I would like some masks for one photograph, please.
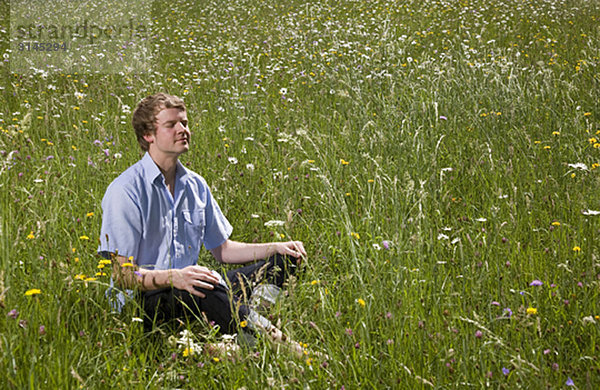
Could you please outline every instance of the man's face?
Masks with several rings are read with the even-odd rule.
[[[155,133],[143,136],[149,143],[149,151],[152,156],[157,158],[171,156],[178,156],[188,151],[189,147],[191,134],[188,128],[187,112],[176,108],[163,108],[156,116]]]

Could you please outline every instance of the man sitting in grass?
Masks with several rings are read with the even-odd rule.
[[[104,257],[113,259],[115,281],[119,287],[137,290],[145,313],[145,329],[150,330],[156,324],[176,319],[189,320],[205,318],[217,325],[222,333],[236,333],[241,323],[256,331],[265,332],[271,340],[284,343],[301,356],[302,348],[284,336],[277,328],[248,305],[247,300],[256,285],[262,283],[273,284],[280,288],[288,275],[293,273],[306,253],[302,242],[297,241],[251,244],[229,240],[233,228],[221,211],[204,179],[186,168],[178,160],[179,156],[189,150],[191,139],[185,104],[180,98],[161,93],[143,99],[133,113],[132,123],[140,146],[146,152],[142,159],[130,167],[110,184],[102,201],[103,215],[99,252]],[[248,264],[223,275],[196,263],[203,244],[221,264]]]

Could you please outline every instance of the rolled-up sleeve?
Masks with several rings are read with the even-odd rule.
[[[114,185],[114,183],[109,186],[102,201],[103,216],[98,253],[105,258],[110,258],[111,254],[117,254],[126,257],[132,256],[137,259],[139,252],[139,245],[142,234],[142,218],[138,202],[136,202],[123,186]]]

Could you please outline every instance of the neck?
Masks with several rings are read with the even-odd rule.
[[[177,156],[157,156],[153,153],[149,152],[150,156],[158,167],[165,179],[165,183],[172,193],[176,173],[178,158]]]

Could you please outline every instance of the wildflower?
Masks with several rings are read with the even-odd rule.
[[[557,136],[561,134],[559,133],[561,132],[555,131],[551,134]]]
[[[32,232],[34,231],[30,231],[30,232],[27,236],[26,238],[31,240],[32,239],[36,238],[35,237],[34,233]]]
[[[348,336],[352,336],[353,334],[353,330],[350,328],[346,328],[345,331]]]
[[[374,249],[379,251],[380,249],[381,251],[381,248],[379,244],[375,243],[372,244],[372,245]]]
[[[543,285],[543,281],[542,283],[541,281],[536,279],[537,280],[534,280],[528,285],[533,286],[539,286]]]
[[[311,280],[311,285],[314,285],[318,284],[319,281],[317,280],[313,280],[312,282]]]
[[[89,240],[89,237],[85,235],[83,235],[79,237],[81,241],[82,240]]]
[[[358,233],[352,232],[350,233],[351,237],[352,237],[358,240],[359,238],[360,240],[360,235]]]
[[[561,225],[560,222],[556,221],[552,222],[552,225],[555,226],[560,226]]]
[[[191,355],[193,355],[194,351],[192,348],[191,348],[188,347],[184,349],[183,353],[183,357],[187,357]]]
[[[86,275],[84,274],[78,274],[73,277],[77,280],[84,280],[86,277]]]
[[[46,334],[46,329],[44,325],[40,325],[38,331],[39,335],[43,335],[42,336]]]
[[[502,371],[503,375],[507,376],[510,372],[510,369],[503,367],[502,366]]]
[[[360,298],[355,301],[362,307],[365,307],[366,303],[363,299]]]
[[[19,312],[15,309],[11,309],[7,314],[7,316],[13,319],[17,319],[19,315]]]
[[[216,364],[218,362],[221,360],[217,357],[214,357],[213,360]]]
[[[565,385],[568,386],[575,386],[574,381],[569,377],[568,377],[566,382]]]
[[[111,264],[111,260],[105,259],[103,259],[99,261],[99,264],[105,265],[109,265]]]
[[[500,306],[500,303],[496,301],[492,301],[491,304],[492,305],[496,306]]]
[[[86,217],[90,217],[94,216],[94,212],[88,212],[86,215]]]
[[[25,292],[25,296],[31,296],[39,294],[41,294],[41,290],[36,288],[28,290]]]
[[[284,226],[285,222],[280,220],[271,220],[264,223],[264,226],[269,227],[271,227]]]
[[[572,250],[575,252],[581,252],[581,248],[578,246],[574,246]]]
[[[350,162],[343,159],[340,159],[340,163],[343,165],[349,165],[350,163]]]
[[[511,317],[513,313],[511,309],[507,307],[506,309],[505,307],[503,312],[506,313],[507,317],[510,318],[511,318]]]
[[[248,324],[246,320],[240,322],[240,327],[244,328],[247,327],[247,323]]]
[[[127,267],[134,267],[134,266],[131,262],[127,262],[125,263],[124,263],[120,266],[124,268]]]
[[[536,315],[538,312],[537,308],[530,307],[526,309],[528,310],[526,311],[528,315]]]
[[[582,214],[587,216],[591,216],[600,215],[600,211],[587,209],[587,210],[582,211]]]
[[[479,339],[482,338],[483,334],[480,330],[477,330],[475,333],[475,337]]]
[[[389,241],[385,240],[384,241],[383,239],[382,244],[384,248],[384,249],[388,250],[390,246],[390,245]]]

